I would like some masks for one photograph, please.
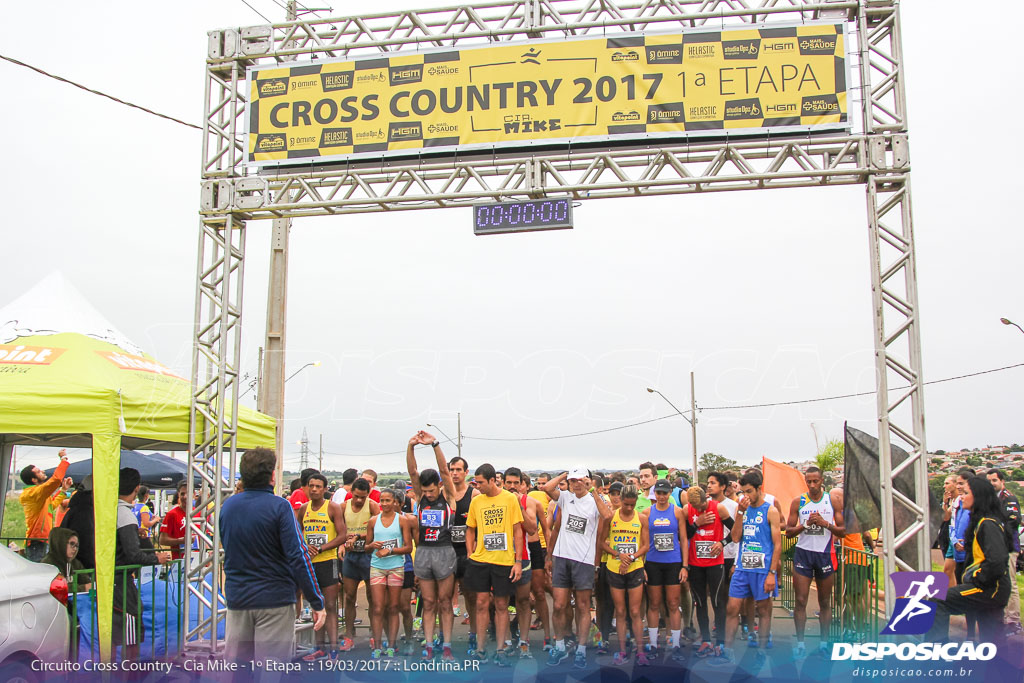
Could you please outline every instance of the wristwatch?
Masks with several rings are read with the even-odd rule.
[[[437,448],[439,445],[439,441],[437,441],[435,440],[431,445],[432,448]]]

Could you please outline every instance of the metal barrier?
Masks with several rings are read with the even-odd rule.
[[[10,548],[20,554],[24,554],[24,552],[26,545],[29,541],[42,542],[43,544],[48,546],[48,538],[43,538],[16,536],[0,536],[0,543],[9,548],[12,542],[18,549]]]
[[[833,617],[828,637],[831,642],[860,642],[876,639],[883,622],[880,618],[885,612],[878,584],[881,562],[879,557],[868,551],[836,546],[838,564],[832,591],[832,603]],[[783,547],[780,564],[779,588],[781,606],[792,616],[795,606],[795,593],[793,585],[793,556],[796,539],[783,538]]]
[[[158,620],[154,611],[149,612],[147,621],[145,612],[142,608],[144,588],[140,590],[141,575],[144,570],[152,570],[161,581],[149,581],[149,605],[157,604],[159,596],[163,598],[162,638],[148,637],[139,646],[138,656],[143,659],[151,659],[161,656],[158,651],[162,650],[163,656],[182,650],[182,629],[184,585],[184,559],[176,559],[165,565],[147,566],[136,565],[115,567],[115,591],[120,590],[120,605],[128,605],[129,586],[133,584],[138,596],[138,609],[134,614],[141,628],[154,635],[157,631]],[[95,576],[95,569],[74,571],[69,583],[70,651],[69,656],[72,661],[79,661],[81,641],[79,624],[88,623],[90,633],[95,634],[98,629]],[[115,643],[126,642],[129,625],[127,619],[122,619],[121,634],[113,634]],[[100,651],[96,637],[90,639],[90,657],[98,660]],[[87,591],[88,601],[79,601],[79,594]],[[82,614],[83,605],[88,613]],[[172,608],[176,616],[171,618]]]

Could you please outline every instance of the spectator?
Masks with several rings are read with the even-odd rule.
[[[79,546],[78,559],[86,569],[95,569],[94,557],[95,539],[92,474],[85,477],[70,500],[67,513],[61,523],[61,527],[75,532],[79,539]]]
[[[1005,486],[1005,474],[999,469],[990,469],[987,474],[987,479],[993,486],[1003,510],[1009,547],[1009,556],[1008,569],[1011,586],[1011,592],[1004,619],[1008,635],[1015,635],[1021,632],[1020,615],[1020,601],[1016,578],[1016,571],[1017,561],[1020,550],[1020,542],[1018,531],[1021,519],[1021,514],[1019,501]]]
[[[183,479],[178,486],[175,506],[165,514],[160,530],[159,539],[160,546],[171,547],[172,559],[180,559],[184,557],[184,544],[186,520],[187,489],[188,485],[187,479]]]
[[[967,566],[958,585],[950,587],[944,600],[938,601],[935,620],[925,640],[942,642],[948,638],[949,618],[951,614],[965,614],[969,626],[975,621],[979,621],[979,629],[983,641],[1001,640],[1002,625],[992,618],[993,611],[1001,613],[1007,604],[1012,589],[1008,570],[1008,550],[1003,509],[994,489],[986,478],[970,475],[961,495],[963,508],[970,512],[971,521],[963,537],[967,555]]]
[[[140,486],[137,501],[133,506],[133,512],[139,524],[140,532],[140,546],[151,551],[154,547],[151,538],[151,530],[160,523],[160,517],[153,514],[149,503],[150,492],[147,486]]]
[[[295,655],[294,611],[297,584],[315,611],[314,630],[320,630],[325,625],[326,615],[323,596],[317,583],[294,512],[290,504],[273,495],[276,458],[272,449],[258,448],[244,453],[238,466],[245,490],[225,500],[220,513],[220,533],[225,554],[224,569],[224,588],[228,609],[226,625],[226,659],[239,662],[275,660],[290,661]]]
[[[139,471],[133,468],[122,468],[120,472],[118,494],[115,566],[122,567],[135,565],[150,566],[165,564],[171,560],[171,554],[167,552],[144,552],[140,546],[139,527],[132,506],[137,497],[141,479]],[[131,660],[138,659],[140,645],[144,636],[142,617],[142,606],[134,572],[126,570],[117,570],[114,577],[113,614],[113,644],[123,646],[122,658]]]
[[[52,476],[48,478],[43,470],[36,466],[29,464],[21,471],[20,476],[26,487],[20,495],[20,502],[23,508],[26,522],[26,537],[33,540],[26,541],[26,558],[35,562],[40,562],[47,551],[47,538],[52,527],[54,509],[60,506],[65,497],[66,490],[72,487],[72,479],[64,477],[69,465],[65,448],[59,451],[60,461]]]
[[[69,529],[57,527],[51,530],[49,537],[49,550],[40,563],[50,564],[56,567],[62,576],[66,578],[69,584],[69,590],[74,577],[74,572],[86,569],[77,556],[80,549],[80,544],[77,534]],[[88,584],[87,577],[81,576],[77,587],[79,591],[85,590]]]

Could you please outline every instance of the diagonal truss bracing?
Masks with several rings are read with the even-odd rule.
[[[198,625],[188,633],[201,639],[188,646],[217,652],[216,628],[224,606],[211,590],[220,571],[218,524],[221,498],[228,491],[217,464],[235,469],[238,382],[244,229],[246,220],[455,207],[490,201],[550,197],[589,199],[740,190],[863,184],[867,191],[876,359],[885,571],[928,566],[928,514],[920,336],[910,192],[910,167],[898,0],[496,0],[476,4],[328,19],[317,18],[210,32],[208,44],[194,352],[191,470],[206,483],[201,503],[214,505],[211,515],[189,525],[189,539],[198,539],[198,561],[192,564],[190,590],[199,598]],[[854,34],[852,100],[861,104],[851,135],[705,140],[642,147],[463,155],[280,169],[259,174],[244,167],[245,70],[248,66],[299,59],[351,58],[392,52],[507,41],[702,27],[736,28],[759,22],[800,22],[820,19],[845,20]],[[893,488],[893,475],[910,470],[917,485],[908,495]],[[889,456],[890,443],[904,448],[911,457],[896,466]],[[898,561],[895,550],[904,546],[912,548],[913,562]],[[910,523],[894,528],[894,511],[909,513]],[[890,401],[888,387],[905,384],[910,387]],[[887,610],[892,610],[892,590],[886,590]]]

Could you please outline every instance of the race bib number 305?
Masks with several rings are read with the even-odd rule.
[[[487,551],[495,551],[494,552],[507,550],[507,545],[506,534],[502,532],[503,533],[492,533],[484,535],[484,550]]]
[[[585,534],[588,520],[585,518],[570,514],[569,514],[565,525],[566,531],[578,534]]]

